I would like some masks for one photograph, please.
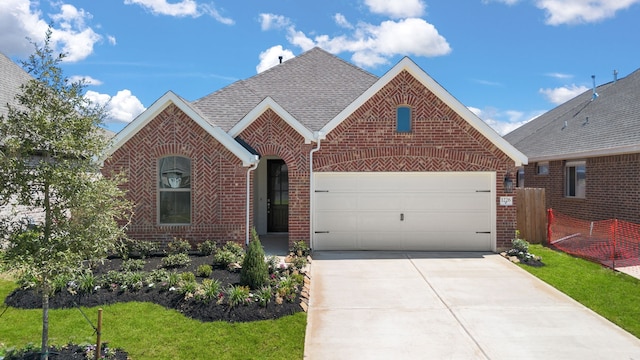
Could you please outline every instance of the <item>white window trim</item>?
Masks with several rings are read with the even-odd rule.
[[[581,199],[586,198],[586,160],[579,160],[577,161],[566,161],[564,165],[564,195],[566,198]],[[579,195],[577,179],[577,173],[575,180],[576,182],[575,187],[575,191],[576,195],[569,195],[569,179],[568,168],[575,168],[580,166],[584,167],[585,171],[585,175],[584,194]]]

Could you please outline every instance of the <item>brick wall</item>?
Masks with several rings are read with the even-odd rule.
[[[129,195],[136,205],[134,218],[128,232],[131,238],[167,242],[177,236],[195,242],[211,239],[219,242],[232,241],[243,242],[245,234],[245,197],[247,168],[242,167],[240,161],[175,106],[171,105],[115,152],[105,165],[104,172],[125,170],[129,178]],[[511,207],[498,206],[499,196],[503,194],[503,175],[508,170],[513,171],[513,161],[405,71],[401,73],[329,134],[314,158],[314,171],[496,171],[497,248],[509,247],[516,228],[515,204]],[[268,110],[248,126],[239,136],[264,156],[274,155],[283,159],[289,168],[289,241],[309,240],[309,152],[315,144],[304,144],[304,138],[272,111]],[[164,226],[157,223],[157,159],[170,155],[186,156],[192,159],[192,224],[187,226]],[[395,114],[397,105],[409,105],[412,109],[413,127],[411,133],[396,133]]]
[[[128,234],[133,239],[157,241],[164,244],[172,241],[174,237],[186,239],[193,243],[206,240],[244,242],[246,214],[245,208],[246,178],[246,170],[235,156],[174,105],[170,105],[121,147],[106,161],[103,173],[107,174],[113,171],[125,171],[129,180],[125,188],[129,190],[128,195],[135,205],[135,212],[131,223],[128,228]],[[192,225],[159,225],[157,210],[158,159],[170,155],[188,156],[192,162]]]
[[[513,161],[407,72],[405,70],[332,131],[322,143],[321,150],[314,154],[314,171],[319,172],[344,171],[424,172],[433,171],[496,171],[497,247],[501,248],[510,247],[510,241],[514,237],[516,226],[516,206],[507,207],[499,206],[499,196],[503,194],[503,177],[508,168],[513,173]],[[397,105],[409,105],[412,110],[412,131],[408,133],[396,133],[396,109]]]
[[[640,185],[640,153],[592,158],[586,159],[586,198],[568,198],[564,196],[565,180],[564,161],[549,161],[549,175],[535,175],[535,162],[525,167],[525,187],[545,188],[547,207],[576,218],[593,221],[616,218],[622,220],[636,223],[640,223]]]

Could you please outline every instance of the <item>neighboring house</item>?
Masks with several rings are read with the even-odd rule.
[[[250,78],[239,81],[191,103],[168,91],[115,137],[102,172],[125,171],[128,177],[127,194],[137,207],[127,233],[134,239],[170,242],[174,237],[194,241],[248,241],[250,228],[254,226],[259,234],[288,233],[289,243],[304,240],[315,250],[345,249],[450,250],[494,251],[509,247],[516,228],[515,198],[512,206],[501,206],[500,198],[513,196],[504,192],[504,176],[527,162],[527,158],[458,101],[407,57],[379,78],[317,48]]]
[[[545,189],[547,207],[577,218],[594,221],[615,218],[640,224],[640,132],[640,69],[626,77],[600,86],[584,93],[546,113],[508,134],[504,138],[529,157],[529,163],[521,173],[522,186]]]
[[[15,96],[21,93],[21,86],[34,78],[20,66],[14,62],[4,54],[0,53],[0,117],[8,117],[8,104],[15,107],[19,106]],[[20,219],[25,221],[42,222],[44,219],[44,214],[42,209],[23,206],[24,205],[10,204],[0,204],[0,220],[11,220]],[[115,135],[112,131],[105,129],[100,129],[105,138],[110,139]],[[0,153],[2,150],[2,141],[0,138]],[[34,159],[38,159],[38,154],[34,154]]]
[[[0,117],[4,117],[8,116],[8,105],[17,106],[15,96],[21,92],[21,86],[33,78],[25,71],[24,69],[0,52]],[[14,204],[0,204],[0,220],[5,219],[24,219],[24,221],[42,221],[44,217],[41,209],[35,209]],[[0,138],[0,153],[2,150],[2,141]]]

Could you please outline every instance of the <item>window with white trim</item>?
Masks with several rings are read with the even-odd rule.
[[[167,156],[158,160],[158,213],[159,223],[164,224],[191,224],[191,159],[179,156]]]
[[[565,163],[565,197],[585,198],[586,192],[586,161],[572,161]]]
[[[517,170],[517,187],[520,188],[524,188],[524,171],[525,171],[523,167],[519,167]]]

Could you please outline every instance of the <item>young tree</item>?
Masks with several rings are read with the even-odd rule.
[[[34,78],[21,87],[14,106],[9,105],[8,115],[0,118],[0,204],[10,202],[43,210],[44,221],[26,224],[22,219],[4,219],[1,230],[5,243],[3,260],[8,267],[18,270],[32,279],[42,294],[42,358],[47,360],[48,344],[48,314],[52,280],[61,274],[72,275],[93,261],[104,258],[114,247],[118,240],[125,237],[123,223],[127,223],[131,212],[131,206],[120,187],[125,178],[117,176],[110,179],[100,176],[100,159],[107,142],[100,127],[104,117],[104,108],[96,105],[82,95],[85,85],[82,81],[72,83],[63,76],[59,63],[63,60],[64,54],[56,56],[50,46],[51,34],[50,28],[41,47],[34,43],[35,51],[22,65]]]
[[[242,265],[240,276],[240,284],[249,286],[252,289],[258,289],[268,283],[268,266],[265,260],[265,253],[255,228],[251,228],[252,238],[249,244]]]

